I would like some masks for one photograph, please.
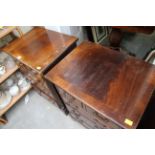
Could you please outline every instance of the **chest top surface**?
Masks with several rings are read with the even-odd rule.
[[[60,87],[70,94],[89,106],[110,119],[124,128],[136,128],[142,116],[150,98],[154,89],[155,83],[155,67],[152,65],[140,60],[138,60],[123,53],[89,42],[84,42],[79,46],[75,49],[66,57],[45,75],[47,79]]]
[[[77,38],[73,36],[69,36],[67,35],[42,28],[38,27],[35,27],[34,29],[26,34],[22,37],[18,39],[17,39],[4,48],[3,50],[14,57],[18,59],[23,63],[28,66],[40,72],[42,72],[48,65],[52,63],[64,52],[73,44],[77,41]]]

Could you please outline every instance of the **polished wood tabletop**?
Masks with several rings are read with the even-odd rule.
[[[124,128],[136,128],[147,106],[155,86],[155,67],[152,65],[123,53],[110,49],[94,43],[88,42],[84,42],[79,46],[75,49],[66,57],[45,75],[45,78],[52,82],[76,98],[92,108],[104,116],[105,116],[119,125]]]
[[[17,39],[4,48],[3,50],[14,57],[19,60],[26,65],[39,72],[41,72],[50,64],[51,64],[61,55],[72,45],[77,42],[77,38],[73,36],[69,36],[64,34],[45,29],[40,27],[35,27],[33,30],[26,34],[22,37],[18,39]]]

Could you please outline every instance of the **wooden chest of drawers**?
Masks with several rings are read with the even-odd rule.
[[[143,61],[127,55],[127,54],[120,52],[89,42],[84,42],[75,49],[52,69],[44,77],[50,82],[55,84],[58,91],[60,95],[67,107],[70,113],[70,115],[87,127],[90,128],[137,128],[138,125],[147,107],[155,87],[155,68],[154,66]]]
[[[47,71],[53,67],[60,61],[69,53],[73,50],[72,49],[76,47],[76,41],[78,40],[76,37],[67,35],[53,31],[47,30],[43,28],[37,27],[36,26],[33,30],[26,34],[21,38],[17,39],[11,43],[6,47],[3,50],[7,53],[11,55],[13,57],[18,60],[20,69],[23,74],[29,79],[32,84],[33,88],[41,95],[45,97],[53,102],[57,102],[57,104],[60,108],[64,109],[65,107],[59,98],[59,94],[58,96],[56,89],[51,85],[52,90],[48,88],[45,81],[44,80],[43,76]]]

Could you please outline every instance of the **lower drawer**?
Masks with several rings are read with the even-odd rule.
[[[67,107],[69,111],[71,116],[78,121],[83,123],[80,124],[87,124],[90,128],[103,128],[116,129],[120,129],[121,127],[110,120],[104,116],[100,114],[96,111],[90,107],[78,100],[60,88],[58,86],[57,89],[60,95]]]

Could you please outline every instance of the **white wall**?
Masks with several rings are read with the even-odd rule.
[[[61,26],[45,26],[46,29],[55,31],[60,32],[61,32],[60,27]]]

